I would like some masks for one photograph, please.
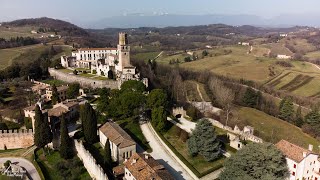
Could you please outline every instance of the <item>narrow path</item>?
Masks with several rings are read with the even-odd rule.
[[[197,83],[196,82],[197,88],[197,90],[200,97],[203,103],[205,101],[200,90],[199,84]]]
[[[320,70],[320,67],[319,66],[315,64],[310,62],[305,62],[307,63],[314,66],[315,67],[319,70]]]
[[[149,123],[145,123],[141,125],[140,124],[141,129],[149,144],[153,150],[150,154],[157,160],[162,164],[163,164],[168,171],[173,175],[175,179],[180,180],[184,179],[186,180],[190,180],[194,179],[180,164],[177,160],[178,157],[174,156],[168,151],[162,141],[155,133],[152,129],[151,125]]]

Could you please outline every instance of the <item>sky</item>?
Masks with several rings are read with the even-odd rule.
[[[0,0],[0,21],[7,21],[24,18],[49,17],[65,20],[76,23],[79,22],[84,22],[97,21],[108,17],[125,15],[137,13],[152,14],[158,14],[163,13],[189,15],[190,14],[239,14],[256,15],[265,18],[275,17],[282,14],[293,14],[316,13],[320,14],[319,10],[320,4],[319,0],[250,0],[50,0]]]

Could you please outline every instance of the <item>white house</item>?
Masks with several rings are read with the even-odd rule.
[[[287,37],[289,35],[285,33],[280,33],[280,35],[278,36],[283,37]]]
[[[309,144],[309,149],[305,149],[289,142],[285,140],[280,140],[276,145],[277,148],[286,156],[287,164],[289,169],[290,175],[289,180],[319,180],[320,178],[320,163],[318,159],[319,155],[313,152],[313,146]]]
[[[292,56],[284,55],[278,54],[277,57],[277,59],[292,59]]]
[[[134,140],[117,124],[112,122],[108,122],[103,125],[103,126],[99,128],[99,136],[101,144],[104,148],[107,141],[107,139],[109,139],[111,152],[112,159],[120,163],[124,162],[126,158],[127,159],[130,158],[136,151],[136,144]]]

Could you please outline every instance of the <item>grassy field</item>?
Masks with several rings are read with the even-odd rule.
[[[286,44],[284,43],[286,43],[292,46],[293,46],[296,51],[305,52],[311,52],[316,50],[316,47],[313,45],[309,43],[308,42],[306,39],[296,38],[285,38],[280,41],[280,43]]]
[[[314,147],[318,147],[320,144],[316,139],[304,133],[303,133],[301,129],[291,124],[266,114],[262,112],[251,108],[247,108],[243,107],[243,108],[238,109],[240,120],[244,121],[247,124],[254,127],[255,134],[260,137],[264,140],[269,142],[276,143],[282,139],[288,140],[288,141],[301,146],[308,148],[308,144],[312,144]]]
[[[175,129],[173,125],[172,128],[167,132],[163,135],[170,144],[187,160],[200,174],[205,173],[211,170],[212,169],[216,169],[217,167],[221,167],[225,159],[226,158],[221,158],[215,161],[211,162],[207,162],[204,158],[203,156],[199,155],[195,157],[193,157],[189,154],[188,150],[187,143],[182,141],[179,137],[176,136],[177,133],[175,132],[176,128]]]
[[[13,63],[13,61],[18,59],[21,54],[26,53],[26,52],[31,50],[34,49],[42,50],[43,49],[41,45],[33,45],[31,46],[27,46],[15,48],[1,49],[0,52],[0,70],[5,68],[9,66]]]
[[[264,46],[270,49],[271,49],[271,53],[274,54],[278,55],[279,54],[284,55],[288,55],[292,56],[293,54],[290,50],[285,47],[284,44],[280,43],[271,43]]]
[[[266,81],[269,77],[269,71],[268,67],[274,65],[275,61],[274,59],[264,58],[260,57],[258,58],[251,54],[247,54],[248,50],[248,47],[236,46],[229,47],[225,47],[220,49],[211,50],[214,51],[209,54],[217,54],[216,56],[214,55],[212,57],[208,56],[203,59],[201,59],[194,61],[180,64],[180,67],[187,68],[196,71],[209,71],[223,75],[232,77],[237,79],[241,79],[241,78],[250,80],[259,81]],[[161,63],[168,63],[172,57],[165,57],[158,60]],[[228,50],[233,52],[225,55],[220,52],[225,50],[228,51]],[[187,55],[175,55],[173,57],[183,59],[181,58]],[[279,67],[275,70],[280,72]],[[183,62],[182,60],[179,61]]]
[[[131,58],[134,59],[138,60],[142,60],[146,62],[150,59],[152,60],[153,59],[161,52],[157,51],[155,52],[150,52],[142,53],[138,53],[131,55]]]
[[[37,151],[37,156],[36,160],[39,164],[42,170],[45,177],[45,179],[53,180],[60,179],[67,179],[72,177],[76,177],[82,180],[89,179],[91,179],[88,172],[87,172],[82,163],[78,157],[74,157],[74,159],[68,161],[61,158],[59,152],[57,151],[53,151],[48,154],[44,157],[42,149]],[[60,167],[61,169],[60,170],[56,167]],[[68,166],[69,167],[64,167],[64,166]]]
[[[311,60],[315,60],[320,59],[320,51],[313,51],[315,52],[310,52],[305,55],[305,57],[307,57]]]
[[[187,100],[192,101],[200,102],[204,100],[205,101],[210,101],[210,99],[205,90],[204,85],[195,81],[187,80],[189,81],[184,81],[184,88],[186,91]],[[200,95],[197,89],[197,85],[199,86],[199,90],[202,96],[203,100],[202,100]]]

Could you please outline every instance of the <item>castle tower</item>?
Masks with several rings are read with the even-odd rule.
[[[117,47],[118,51],[118,57],[119,57],[118,61],[119,61],[117,70],[122,71],[124,67],[129,67],[131,66],[130,61],[130,46],[128,44],[128,38],[126,33],[119,32],[119,43]]]

